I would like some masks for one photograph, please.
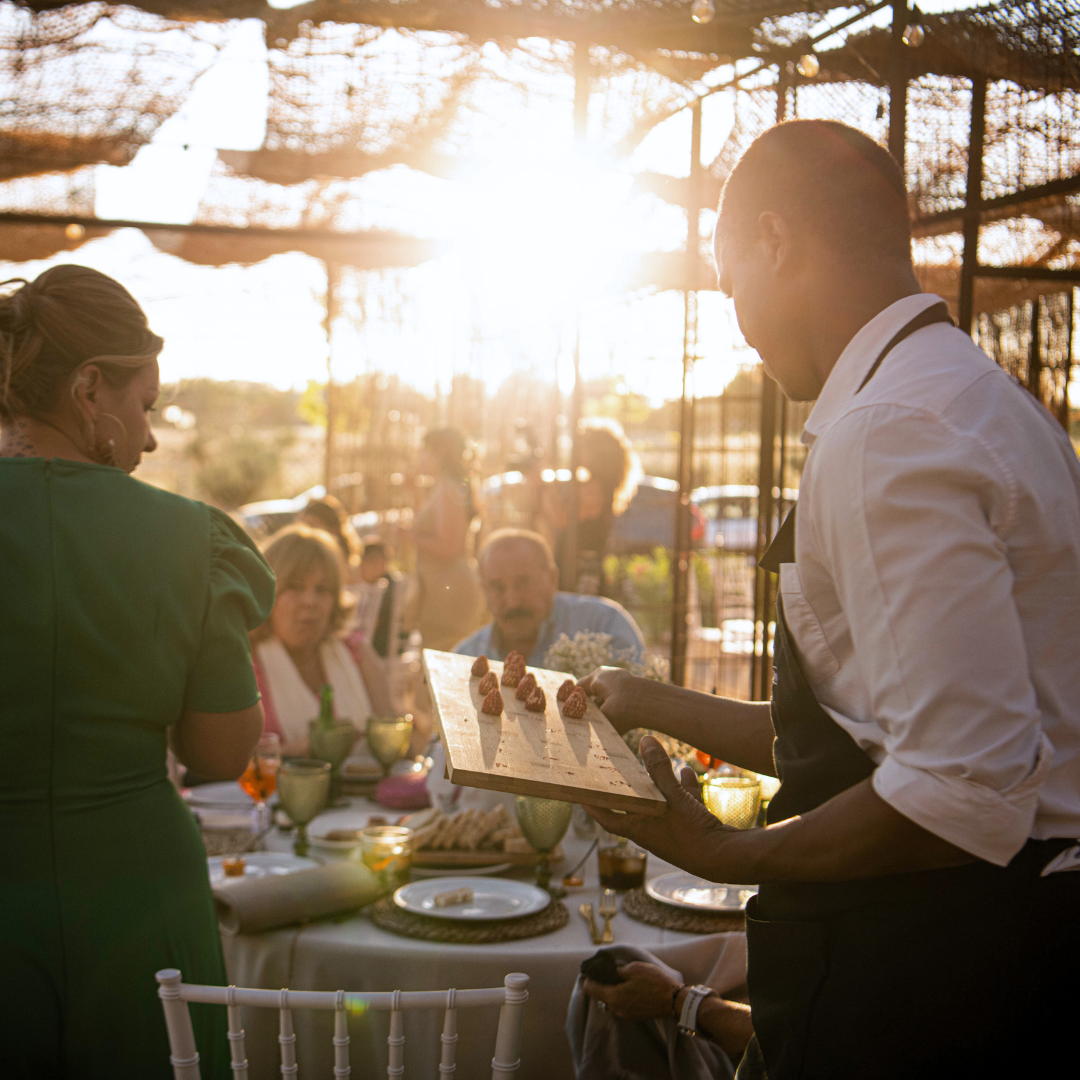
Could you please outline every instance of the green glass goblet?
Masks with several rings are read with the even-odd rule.
[[[340,767],[351,751],[358,734],[350,720],[337,720],[332,726],[326,726],[317,720],[309,723],[309,744],[312,757],[329,763],[331,767],[331,783],[329,797],[329,806],[343,805],[340,795]]]
[[[307,824],[317,816],[327,804],[331,775],[331,765],[325,761],[301,758],[283,761],[278,774],[278,794],[282,805],[291,820],[297,827],[297,836],[294,846],[295,855],[303,857],[308,853]]]
[[[392,766],[406,755],[411,739],[413,728],[413,719],[410,713],[402,717],[381,717],[373,716],[368,719],[366,730],[368,748],[382,767],[384,776],[389,776]]]
[[[557,800],[519,795],[516,799],[516,815],[524,837],[539,855],[536,885],[555,897],[566,896],[566,890],[560,886],[550,886],[551,872],[549,856],[565,835],[572,817],[573,804]]]

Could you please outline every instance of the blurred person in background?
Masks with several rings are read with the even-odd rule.
[[[563,632],[571,638],[580,630],[610,634],[613,652],[633,651],[633,660],[642,662],[645,640],[629,612],[613,601],[593,596],[582,596],[558,591],[558,571],[549,545],[541,535],[523,530],[505,529],[492,534],[484,545],[479,558],[479,572],[492,621],[454,647],[454,652],[474,656],[484,655],[493,660],[502,660],[512,649],[521,653],[530,665],[541,666],[548,650]]]
[[[392,658],[397,655],[401,608],[404,597],[405,584],[403,575],[389,564],[394,552],[378,535],[364,537],[362,542],[363,552],[359,565],[357,577],[352,589],[357,598],[352,627],[370,641],[376,653],[383,658]]]
[[[206,777],[235,780],[244,770],[263,726],[247,635],[270,615],[274,577],[250,539],[222,511],[139,482],[129,475],[157,444],[148,422],[159,390],[158,354],[163,346],[136,301],[119,283],[89,268],[61,264],[31,282],[11,280],[0,300],[0,553],[4,585],[0,593],[0,824],[5,842],[0,887],[0,1053],[4,1077],[170,1078],[166,1027],[152,976],[158,969],[178,968],[191,983],[227,982],[202,840],[197,823],[166,774],[166,741],[181,761]],[[230,1076],[224,1012],[206,1005],[190,1007],[204,1077]]]
[[[310,499],[299,516],[299,522],[312,528],[320,529],[332,536],[340,549],[346,573],[346,580],[351,583],[355,581],[357,576],[356,572],[360,558],[361,546],[359,539],[342,504],[335,497],[328,495],[321,498]]]
[[[554,536],[555,559],[559,569],[560,580],[568,591],[594,595],[605,595],[610,591],[603,572],[603,561],[607,552],[614,518],[625,511],[636,491],[642,472],[637,455],[618,422],[607,418],[594,418],[582,423],[577,435],[576,448],[579,472],[578,495],[577,553],[576,566],[568,566],[569,482],[548,484],[543,501],[543,518]]]
[[[359,733],[364,732],[369,715],[388,715],[393,712],[386,674],[370,643],[359,634],[341,636],[352,609],[352,601],[343,588],[340,549],[326,531],[295,524],[279,531],[263,547],[264,556],[278,578],[277,596],[268,622],[252,635],[254,669],[263,698],[267,732],[279,733],[285,755],[305,755],[308,751],[308,724],[319,716],[321,687],[328,684],[333,688],[335,717],[351,721]]]
[[[436,478],[430,495],[416,517],[414,528],[419,586],[418,606],[415,621],[425,647],[446,651],[482,621],[481,595],[471,548],[473,525],[478,513],[470,470],[471,455],[461,431],[448,427],[427,431],[418,465],[419,473]]]

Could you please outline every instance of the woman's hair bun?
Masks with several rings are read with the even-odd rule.
[[[164,341],[150,330],[146,316],[136,300],[119,282],[89,267],[66,264],[49,268],[30,283],[20,277],[1,283],[0,287],[19,285],[0,297],[0,416],[49,412],[70,375],[87,361],[102,357],[102,369],[111,382],[119,386],[159,353]]]

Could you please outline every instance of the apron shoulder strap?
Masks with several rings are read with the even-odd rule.
[[[918,330],[937,323],[956,325],[949,314],[947,303],[942,301],[929,307],[907,323],[884,347],[861,382],[856,393],[860,392],[873,377],[886,357],[899,343]],[[795,562],[795,552],[796,504],[787,515],[758,564],[761,568],[778,574],[782,562]]]
[[[901,342],[916,331],[930,325],[946,322],[956,326],[949,313],[946,302],[942,301],[926,309],[906,324],[886,345],[878,356],[858,387],[857,394],[863,389],[876,373],[881,364],[889,353]]]
[[[759,561],[759,566],[763,569],[779,574],[780,564],[786,562],[795,562],[795,536],[797,504],[792,508],[784,519],[771,543]]]

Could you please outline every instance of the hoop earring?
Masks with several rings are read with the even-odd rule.
[[[117,440],[112,437],[101,439],[98,430],[98,426],[101,420],[106,418],[118,426],[120,433],[120,441],[126,440],[127,434],[126,427],[116,416],[106,413],[101,413],[94,425],[92,442],[95,452],[94,456],[102,464],[118,468],[123,468],[117,456]]]

